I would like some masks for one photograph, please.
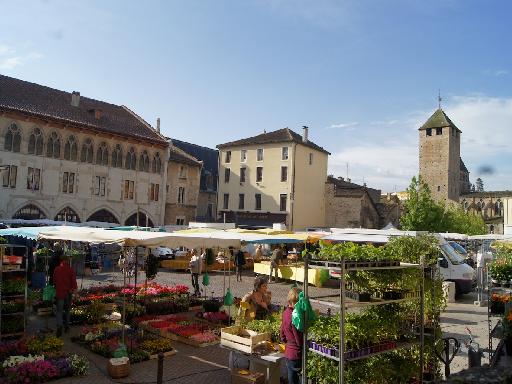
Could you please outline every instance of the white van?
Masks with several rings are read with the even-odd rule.
[[[456,295],[468,293],[472,291],[476,281],[476,274],[474,269],[466,263],[463,257],[457,253],[443,237],[438,234],[433,234],[439,240],[439,254],[438,261],[439,271],[445,281],[455,281]],[[358,243],[366,243],[383,244],[388,242],[390,238],[400,236],[418,236],[422,234],[427,234],[427,232],[415,231],[385,230],[347,228],[349,229],[331,228],[332,235],[325,237],[326,240],[351,242]]]

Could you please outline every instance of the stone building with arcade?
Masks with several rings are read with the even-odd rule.
[[[155,129],[129,108],[81,96],[79,92],[67,92],[5,76],[0,75],[0,172],[2,183],[0,190],[0,220],[11,219],[46,219],[73,222],[87,222],[96,221],[127,225],[164,225],[167,169],[169,156],[168,143],[159,131],[159,126]]]

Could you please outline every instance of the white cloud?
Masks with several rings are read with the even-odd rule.
[[[7,54],[10,52],[11,52],[11,48],[7,45],[4,45],[0,44],[0,56]]]
[[[22,54],[17,53],[14,49],[7,45],[0,45],[0,69],[5,70],[11,70],[17,67],[25,64],[30,61],[41,59],[43,56],[40,52],[30,52]]]
[[[509,71],[504,69],[499,69],[497,70],[487,70],[483,71],[484,75],[491,76],[499,77],[501,76],[505,76],[509,74]]]
[[[349,123],[345,123],[333,124],[327,127],[327,129],[342,129],[353,130],[355,126],[359,125],[359,122],[353,122]]]
[[[0,69],[10,70],[20,65],[23,65],[23,60],[21,57],[15,56],[13,57],[9,57],[2,59],[0,59]]]
[[[471,94],[471,96],[454,96],[449,99],[443,109],[454,123],[461,131],[461,156],[470,172],[470,178],[473,183],[479,175],[483,178],[486,190],[512,190],[512,147],[509,143],[512,136],[512,98],[500,98],[490,97],[480,94]],[[358,143],[360,133],[353,137],[352,145],[333,153],[329,160],[329,173],[341,176],[346,176],[346,164],[349,163],[349,176],[355,183],[362,183],[363,177],[369,187],[379,188],[385,191],[403,190],[408,186],[411,177],[418,174],[418,137],[417,130],[435,110],[414,111],[401,118],[375,121],[370,125],[389,125],[385,138],[375,133],[365,136],[366,142]],[[495,174],[480,175],[479,170],[489,166]]]
[[[378,188],[387,191],[402,190],[406,188],[410,182],[411,177],[418,173],[418,161],[417,142],[411,137],[407,140],[397,141],[379,144],[380,143],[370,143],[362,145],[348,147],[332,155],[329,160],[329,173],[339,176],[346,176],[347,162],[349,166],[349,177],[354,182],[362,184],[363,179],[369,187]]]

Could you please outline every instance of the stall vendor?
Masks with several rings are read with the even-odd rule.
[[[256,276],[254,283],[254,287],[252,292],[248,293],[242,298],[239,315],[247,320],[254,320],[252,319],[260,320],[265,318],[270,314],[271,292],[267,290],[268,288],[268,280],[266,276]]]

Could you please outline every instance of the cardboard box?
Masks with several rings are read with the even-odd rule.
[[[259,372],[245,371],[249,374],[243,374],[239,372],[244,372],[244,370],[233,370],[231,376],[231,384],[265,384],[265,375]]]

